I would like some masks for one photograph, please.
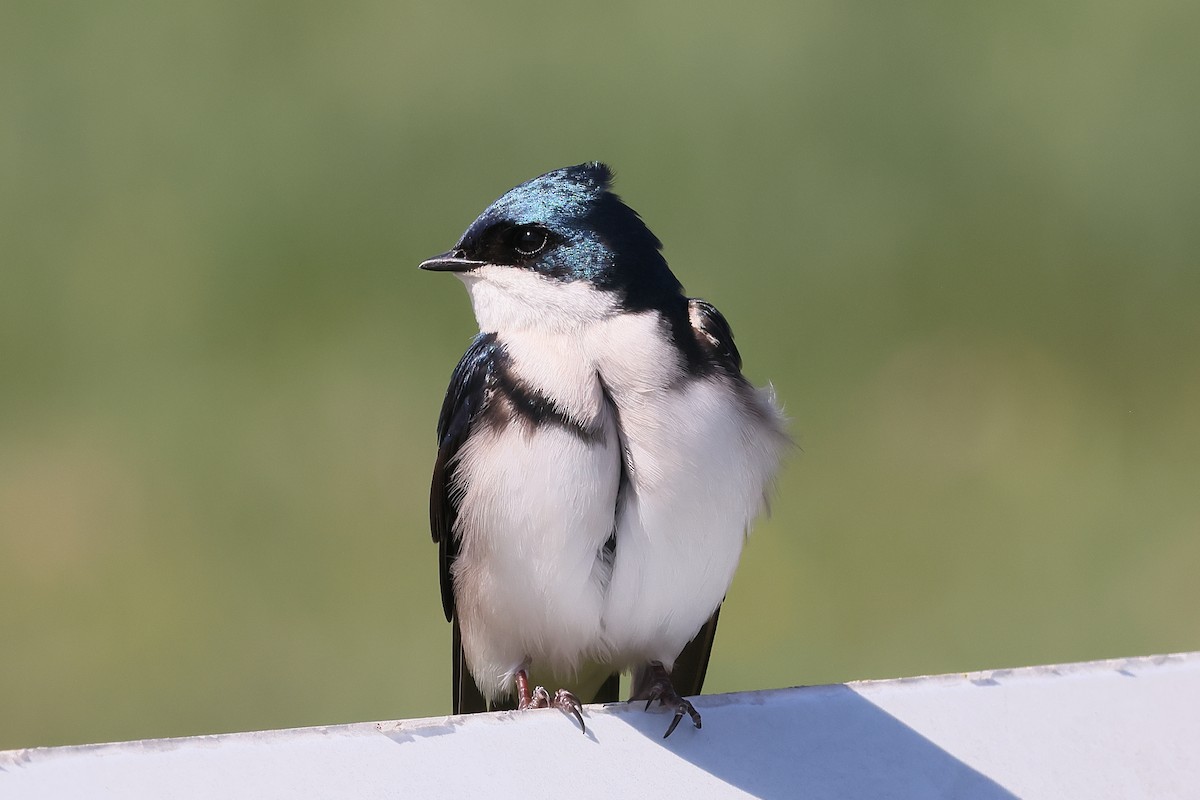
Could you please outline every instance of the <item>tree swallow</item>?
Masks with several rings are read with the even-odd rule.
[[[660,252],[661,244],[635,212],[610,190],[611,171],[596,161],[550,172],[507,191],[475,220],[452,250],[419,264],[424,270],[453,272],[465,283],[480,330],[453,373],[437,425],[438,449],[431,489],[431,528],[439,549],[441,596],[446,617],[452,624],[454,711],[462,713],[505,707],[559,707],[583,723],[580,701],[615,702],[620,672],[631,671],[631,700],[656,701],[674,711],[668,737],[686,712],[699,729],[702,718],[684,696],[700,693],[720,609],[750,527],[760,510],[789,440],[773,392],[747,383],[729,325],[712,304],[686,296]],[[540,684],[565,687],[551,695]]]

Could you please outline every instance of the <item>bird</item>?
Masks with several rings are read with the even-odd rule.
[[[665,739],[686,713],[698,729],[702,718],[687,697],[701,693],[719,615],[752,523],[764,508],[789,441],[785,417],[772,388],[754,388],[745,377],[730,325],[711,303],[688,297],[663,256],[661,242],[612,189],[613,172],[602,162],[590,162],[551,171],[510,189],[481,213],[451,249],[419,264],[422,270],[453,273],[465,284],[479,329],[453,372],[437,423],[437,450],[430,495],[431,532],[437,546],[442,606],[452,629],[453,712],[556,707],[576,718],[586,735],[581,703],[618,701],[619,675],[630,674],[630,698],[674,712]]]

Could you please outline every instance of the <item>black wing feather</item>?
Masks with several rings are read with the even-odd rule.
[[[430,518],[432,539],[439,544],[439,572],[443,608],[448,622],[454,618],[454,605],[451,568],[458,549],[453,530],[457,514],[459,498],[453,490],[455,465],[454,458],[466,440],[472,425],[486,405],[488,385],[493,374],[498,346],[495,334],[478,334],[454,370],[438,420],[437,433],[439,448],[433,473],[430,497]]]
[[[432,479],[430,499],[430,518],[432,538],[439,546],[439,574],[442,603],[447,620],[452,622],[452,685],[454,713],[473,713],[487,710],[486,703],[469,672],[462,649],[460,629],[455,614],[452,568],[457,553],[458,543],[453,531],[460,498],[454,489],[455,457],[467,439],[471,429],[485,409],[500,347],[497,343],[495,334],[480,334],[474,340],[454,370],[438,420],[437,433],[439,447]]]
[[[453,713],[460,714],[484,712],[489,711],[487,703],[474,681],[466,664],[461,642],[461,634],[458,621],[454,620],[452,626],[452,681]]]
[[[742,359],[735,344],[731,327],[721,313],[711,303],[691,297],[688,302],[690,320],[699,345],[715,361],[731,373],[740,374]]]
[[[681,696],[693,696],[701,693],[706,674],[715,636],[720,608],[718,607],[702,628],[676,659],[671,676],[673,686]]]

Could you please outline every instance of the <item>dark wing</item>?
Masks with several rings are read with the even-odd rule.
[[[461,636],[458,621],[454,620],[452,624],[452,685],[453,713],[459,714],[485,712],[489,710],[488,705],[474,681],[466,664],[461,644]]]
[[[454,370],[438,420],[437,433],[439,447],[433,473],[430,498],[430,522],[433,541],[439,544],[440,583],[443,607],[448,622],[454,618],[453,590],[450,571],[458,548],[452,532],[457,515],[459,499],[452,490],[456,466],[454,459],[467,438],[473,422],[480,414],[485,404],[489,379],[492,373],[494,359],[498,346],[495,341],[495,334],[480,334],[474,340]]]
[[[703,300],[690,298],[688,302],[689,318],[698,343],[702,350],[721,366],[732,373],[740,374],[742,363],[740,354],[735,344],[732,331],[727,321],[715,307]]]
[[[439,417],[437,432],[439,448],[433,472],[430,499],[430,518],[432,537],[439,546],[439,573],[442,604],[447,620],[453,622],[452,660],[454,713],[468,713],[487,710],[483,699],[466,669],[455,611],[451,568],[457,553],[458,543],[453,533],[460,498],[454,490],[455,457],[466,440],[473,424],[484,410],[499,347],[495,334],[480,334],[474,340],[454,370]]]
[[[699,695],[702,689],[715,636],[720,608],[718,607],[694,638],[684,648],[676,660],[671,676],[673,686],[681,696]]]

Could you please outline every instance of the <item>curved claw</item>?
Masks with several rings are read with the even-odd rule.
[[[651,662],[650,668],[653,679],[640,690],[637,696],[629,698],[631,702],[635,700],[646,700],[645,710],[649,710],[652,704],[657,700],[662,707],[674,707],[674,716],[663,738],[669,737],[676,729],[686,712],[698,730],[702,727],[700,715],[691,703],[678,694],[671,683],[669,675],[659,662]]]
[[[584,734],[588,732],[588,727],[583,722],[583,705],[575,695],[560,687],[552,699],[544,686],[535,687],[533,691],[529,691],[529,679],[525,672],[519,672],[517,676],[517,691],[521,698],[517,700],[517,711],[526,711],[530,709],[546,709],[551,708],[562,709],[579,721]]]
[[[673,719],[663,737],[664,739],[668,738],[678,725],[682,718],[683,714],[683,708],[677,708]]]
[[[581,731],[586,734],[586,726],[582,714],[582,705],[576,696],[566,689],[559,689],[556,693],[552,703],[556,707],[574,716],[581,726]]]
[[[702,728],[701,718],[699,714],[688,700],[680,698],[675,711],[674,717],[663,737],[665,739],[671,735],[679,724],[685,712],[690,716],[696,728],[698,729]]]
[[[517,671],[514,677],[518,693],[517,711],[554,707],[561,709],[574,717],[580,724],[582,730],[586,735],[586,728],[582,714],[582,705],[576,696],[566,689],[558,689],[553,698],[543,686],[537,686],[530,692],[527,672],[523,669]]]

